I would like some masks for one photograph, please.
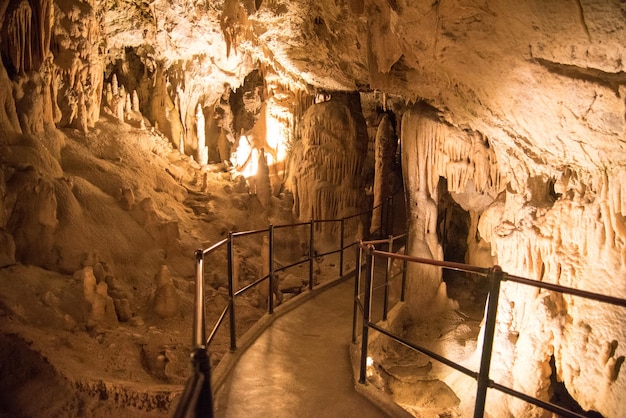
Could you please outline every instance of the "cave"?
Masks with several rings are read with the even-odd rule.
[[[354,249],[335,256],[338,243],[357,246],[362,240],[407,234],[392,251],[423,259],[461,263],[488,270],[500,267],[506,275],[611,297],[610,304],[504,279],[499,294],[490,378],[534,398],[573,406],[578,413],[609,418],[626,417],[625,327],[626,267],[626,6],[621,0],[443,0],[428,2],[369,0],[221,0],[202,2],[175,0],[0,0],[0,370],[2,374],[0,415],[24,417],[71,416],[172,416],[190,375],[190,340],[198,278],[194,252],[237,237],[237,245],[205,254],[202,274],[207,322],[215,322],[229,305],[231,285],[250,290],[237,300],[236,336],[258,328],[275,304],[286,306],[309,292],[330,288],[337,276],[358,268]],[[485,280],[411,262],[405,269],[402,301],[396,282],[390,285],[394,306],[382,322],[448,352],[467,367],[478,367],[488,288]],[[364,385],[413,416],[472,417],[471,382],[380,338],[372,344],[372,371]],[[490,389],[485,417],[550,417],[539,407]],[[223,328],[211,344],[211,366],[220,368],[235,352]],[[32,396],[56,387],[58,398]],[[271,288],[255,286],[265,275]],[[389,265],[397,277],[402,263]]]

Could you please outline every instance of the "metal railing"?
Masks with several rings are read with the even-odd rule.
[[[345,251],[353,247],[358,247],[359,240],[347,244],[345,239],[346,223],[361,216],[363,225],[368,228],[374,210],[382,210],[380,229],[369,234],[373,236],[381,236],[393,230],[394,196],[402,189],[398,189],[381,204],[364,211],[339,219],[311,219],[310,221],[283,225],[271,225],[265,229],[229,233],[227,237],[207,248],[195,251],[195,297],[193,330],[192,375],[189,379],[174,414],[175,418],[188,417],[213,417],[209,347],[228,315],[230,336],[230,352],[237,351],[236,315],[235,298],[268,280],[268,314],[274,314],[274,292],[277,273],[304,264],[308,264],[308,290],[312,291],[315,287],[314,272],[314,262],[316,258],[335,254],[339,254],[339,264],[338,278],[344,277]],[[269,244],[268,269],[269,273],[239,289],[235,289],[234,274],[234,242],[242,237],[267,234]],[[227,258],[228,303],[222,311],[207,338],[206,333],[205,296],[205,258],[226,246]],[[308,226],[308,255],[288,265],[277,267],[274,238],[276,230],[290,228],[300,228]],[[315,227],[325,223],[339,223],[339,238],[338,249],[319,254],[315,250]]]
[[[484,268],[460,263],[441,261],[416,257],[391,252],[391,244],[394,238],[390,236],[389,240],[361,241],[357,249],[357,276],[355,282],[355,303],[353,323],[353,343],[357,343],[357,308],[362,314],[361,353],[359,373],[359,384],[366,384],[369,329],[373,329],[406,347],[424,354],[476,380],[477,384],[476,398],[474,408],[474,418],[484,417],[487,388],[491,388],[520,399],[549,411],[565,417],[585,418],[584,416],[568,409],[533,397],[500,384],[490,379],[489,374],[494,339],[499,295],[501,282],[508,281],[589,299],[626,308],[626,300],[614,297],[525,278],[508,274],[502,271],[501,267]],[[402,275],[403,273],[402,288],[400,300],[404,301],[406,281],[406,263],[411,262],[425,264],[479,275],[487,278],[489,283],[480,366],[478,372],[469,369],[428,349],[408,341],[373,322],[371,316],[375,256],[386,258],[389,267],[394,259],[403,262]],[[361,304],[360,293],[363,266],[362,261],[365,254],[364,300]],[[388,301],[388,291],[384,290],[383,319],[387,319]],[[376,250],[375,245],[383,244],[389,242],[389,251]],[[391,269],[387,267],[384,287],[389,288],[389,276]]]

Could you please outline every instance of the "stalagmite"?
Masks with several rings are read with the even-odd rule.
[[[111,85],[112,90],[112,95],[115,97],[119,97],[120,95],[119,87],[118,82],[117,75],[113,73]]]
[[[395,144],[395,135],[394,128],[391,122],[388,114],[385,114],[380,122],[377,131],[375,142],[375,174],[373,191],[374,195],[373,207],[375,208],[372,214],[372,219],[370,229],[370,233],[374,233],[381,230],[382,205],[387,197],[393,192],[393,174],[392,167],[396,149]]]
[[[442,251],[437,239],[436,230],[437,213],[435,204],[430,197],[427,187],[427,180],[428,168],[426,164],[429,149],[425,146],[438,130],[441,130],[440,124],[428,115],[422,115],[418,110],[405,113],[402,123],[402,152],[405,187],[407,191],[408,223],[408,254],[414,256],[441,260],[443,256]],[[441,282],[441,269],[432,266],[410,263],[407,268],[407,301],[412,310],[413,316],[432,308],[431,304]]]
[[[127,113],[131,112],[133,110],[132,107],[131,97],[129,93],[128,92],[125,96],[125,98],[124,111]]]
[[[139,99],[138,95],[136,90],[133,90],[132,99],[132,104],[131,109],[136,112],[140,112]]]
[[[208,147],[206,146],[205,129],[205,121],[204,114],[202,108],[198,103],[196,113],[196,121],[198,144],[198,154],[197,158],[199,163],[202,165],[208,164]]]
[[[265,154],[263,149],[261,149],[258,158],[258,165],[255,182],[256,186],[256,195],[263,208],[267,210],[271,209],[271,199],[272,195],[269,174],[269,170]]]
[[[153,311],[163,318],[173,317],[179,313],[180,301],[172,280],[169,269],[166,265],[162,265],[155,276],[155,282],[156,288],[153,301]]]

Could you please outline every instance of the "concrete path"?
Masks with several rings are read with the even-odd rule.
[[[220,418],[304,418],[311,417],[340,418],[344,417],[381,418],[388,416],[355,390],[348,349],[352,334],[353,278],[329,288],[274,321],[263,333],[241,356],[215,397],[215,417]]]

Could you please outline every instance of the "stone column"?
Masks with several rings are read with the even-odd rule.
[[[382,206],[378,208],[393,191],[393,174],[392,167],[396,146],[394,127],[389,117],[386,113],[378,126],[375,142],[375,169],[374,186],[373,190],[374,194],[373,211],[370,229],[370,234],[380,230],[382,222]]]

